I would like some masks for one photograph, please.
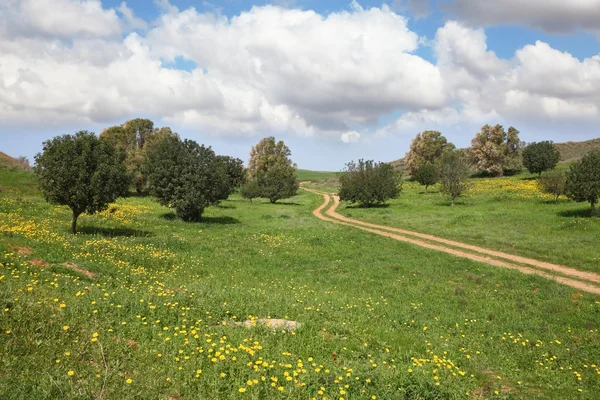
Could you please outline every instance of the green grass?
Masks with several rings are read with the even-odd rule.
[[[48,205],[23,179],[13,181],[0,174],[5,189],[0,196],[0,398],[5,399],[300,399],[315,398],[342,399],[438,399],[483,398],[594,399],[599,391],[600,303],[598,296],[572,294],[574,290],[541,278],[495,268],[318,220],[310,213],[323,199],[305,192],[273,206],[266,201],[247,202],[236,196],[208,210],[202,223],[185,223],[148,198],[134,197],[121,200],[104,214],[81,217],[79,235],[69,235],[69,210]],[[304,324],[295,332],[234,326],[252,316],[290,319]],[[440,196],[432,193],[429,208],[455,212],[470,206],[444,207]],[[354,216],[389,210],[391,216],[404,207],[396,204],[391,209],[351,210]],[[33,258],[48,263],[43,269],[28,262]],[[66,266],[65,262],[77,264],[80,273]],[[91,279],[81,273],[82,269],[95,273]],[[566,231],[576,235],[580,228],[567,227]]]
[[[308,170],[298,169],[297,172],[298,180],[302,182],[303,181],[309,181],[333,178],[337,177],[339,174],[339,172],[314,171]]]
[[[340,206],[339,211],[344,215],[370,222],[409,229],[467,242],[586,270],[600,272],[600,218],[590,218],[589,203],[577,203],[562,197],[556,203],[551,196],[541,194],[533,175],[523,174],[507,178],[473,179],[475,190],[458,199],[456,207],[450,207],[448,198],[440,194],[437,187],[429,188],[429,192],[415,182],[404,182],[403,190],[399,198],[389,202],[387,207],[369,209],[354,207],[348,204]]]

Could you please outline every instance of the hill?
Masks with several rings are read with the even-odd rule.
[[[2,152],[0,152],[0,167],[11,168],[18,168],[22,169],[27,170],[31,169],[29,165],[23,161],[14,158]]]
[[[326,179],[336,177],[340,174],[338,172],[316,171],[307,170],[301,169],[297,170],[298,179],[301,181],[317,180],[322,179]]]

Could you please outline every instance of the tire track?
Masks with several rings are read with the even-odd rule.
[[[324,202],[312,212],[316,217],[325,221],[358,229],[415,245],[498,267],[516,270],[528,275],[537,275],[574,288],[586,292],[600,295],[600,287],[593,284],[600,281],[600,275],[571,268],[527,258],[441,238],[431,235],[363,222],[343,216],[335,211],[339,203],[339,197],[333,194],[334,204],[325,211],[326,217],[322,212],[331,202],[332,195],[301,186],[306,191],[323,196]],[[558,276],[545,271],[563,274],[567,276]],[[530,265],[536,268],[513,263],[513,262]],[[455,247],[471,251],[469,252],[456,249]]]

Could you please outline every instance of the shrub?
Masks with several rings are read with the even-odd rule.
[[[104,210],[119,197],[126,195],[129,181],[125,166],[110,143],[97,137],[92,133],[85,131],[81,131],[73,135],[63,135],[44,142],[43,151],[35,156],[35,165],[34,169],[39,181],[39,186],[46,200],[52,204],[67,205],[72,211],[72,218],[71,229],[72,233],[76,233],[77,218],[84,212],[90,214]]]
[[[468,187],[468,183],[467,179],[470,172],[470,162],[468,157],[464,152],[458,151],[452,151],[444,154],[440,159],[438,163],[438,170],[441,186],[441,192],[451,197],[451,206],[454,206],[455,199],[464,193]]]
[[[397,198],[401,191],[400,179],[401,177],[389,163],[375,163],[371,160],[365,161],[360,159],[358,163],[352,162],[348,163],[345,170],[339,177],[340,185],[339,195],[341,200],[345,200],[354,203],[356,202],[363,206],[369,207],[375,205],[385,203],[388,199]]]
[[[425,189],[427,192],[428,186],[433,185],[437,183],[439,179],[438,173],[438,169],[434,165],[430,163],[426,163],[418,168],[415,172],[415,178],[418,183],[425,186]]]
[[[522,155],[523,159],[523,163],[530,173],[537,173],[540,177],[543,172],[555,168],[560,160],[560,152],[551,141],[537,142],[539,143],[534,142],[529,144],[523,151]]]
[[[148,151],[145,161],[145,169],[148,173],[149,185],[151,191],[161,204],[175,209],[178,216],[185,221],[199,221],[205,208],[208,206],[216,204],[223,199],[224,192],[228,192],[230,188],[223,186],[229,181],[226,171],[219,162],[212,148],[199,145],[194,141],[189,140],[181,141],[178,137],[170,136],[159,142]]]
[[[566,193],[568,197],[578,202],[589,202],[591,207],[591,214],[595,216],[596,212],[595,207],[600,196],[600,150],[596,150],[588,153],[580,160],[572,164],[567,176]]]
[[[565,193],[566,181],[567,177],[563,172],[559,171],[549,171],[541,175],[538,181],[541,184],[543,192],[551,194],[555,196],[555,201],[558,201],[559,196],[563,195]]]

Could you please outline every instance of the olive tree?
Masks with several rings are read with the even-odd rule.
[[[129,181],[125,166],[112,145],[108,142],[99,138],[93,133],[85,131],[80,131],[73,135],[63,135],[44,142],[43,150],[35,156],[35,164],[34,171],[38,178],[40,188],[46,200],[52,204],[67,205],[72,211],[72,218],[71,229],[72,233],[77,233],[77,219],[83,213],[93,214],[104,210],[119,197],[127,195]]]
[[[454,206],[455,199],[464,193],[468,187],[468,178],[470,171],[470,163],[467,155],[463,152],[455,150],[455,151],[445,153],[438,162],[438,170],[441,187],[441,192],[451,197],[451,206]]]
[[[591,207],[591,214],[596,215],[596,205],[600,196],[600,150],[596,150],[588,153],[580,160],[571,165],[567,176],[566,193],[568,197],[578,202],[589,202]]]

